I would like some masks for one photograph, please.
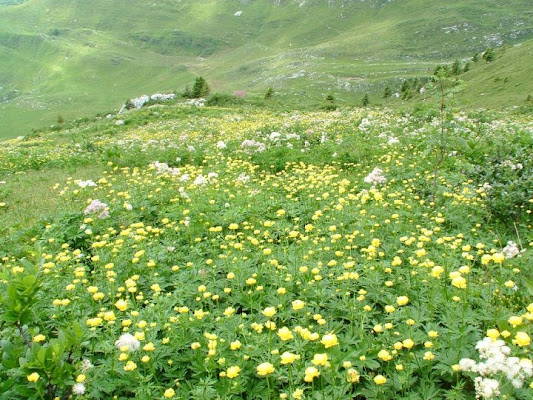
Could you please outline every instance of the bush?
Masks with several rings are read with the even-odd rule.
[[[207,99],[206,104],[208,106],[219,106],[238,105],[243,104],[243,100],[232,95],[224,93],[214,93]]]

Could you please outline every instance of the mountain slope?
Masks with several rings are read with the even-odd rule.
[[[533,35],[529,0],[517,0],[507,4],[490,0],[464,0],[451,2],[411,0],[381,1],[304,1],[237,1],[195,0],[146,2],[138,0],[119,0],[111,2],[104,0],[29,0],[17,5],[0,5],[0,137],[14,136],[55,120],[59,114],[67,118],[115,109],[128,98],[145,93],[180,89],[196,75],[204,75],[217,90],[263,91],[270,86],[291,96],[321,96],[331,90],[346,95],[381,89],[384,81],[412,75],[427,75],[438,61],[452,59],[504,43],[516,43]]]

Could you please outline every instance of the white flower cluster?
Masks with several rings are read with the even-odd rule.
[[[517,357],[509,357],[511,350],[503,340],[494,340],[487,337],[476,344],[480,359],[486,361],[477,362],[468,358],[460,359],[459,366],[462,371],[480,374],[475,379],[475,383],[477,398],[489,399],[495,396],[499,395],[499,381],[489,378],[502,373],[511,383],[516,388],[521,388],[525,379],[533,376],[533,362],[528,359],[520,359]]]
[[[519,170],[523,169],[523,165],[520,163],[515,164],[511,161],[510,160],[506,160],[500,164],[502,165],[500,166],[505,166],[510,168],[513,170]]]
[[[250,180],[250,176],[243,172],[236,178],[235,182],[236,182],[240,183],[245,184]]]
[[[227,146],[225,142],[223,141],[218,141],[216,145],[218,149],[223,149],[227,148]]]
[[[207,176],[208,177],[206,177],[201,174],[197,176],[193,182],[195,186],[202,186],[208,184],[209,182],[210,181],[215,179],[218,178],[218,173],[214,172],[209,172]]]
[[[198,98],[200,99],[192,99],[188,100],[187,104],[192,105],[190,106],[200,107],[204,107],[205,105],[206,99],[202,98]]]
[[[171,175],[177,175],[180,173],[179,168],[177,168],[169,167],[169,165],[165,163],[161,163],[157,161],[156,161],[152,163],[151,162],[150,167],[154,168],[158,174],[165,174],[167,173]]]
[[[512,241],[508,241],[506,246],[502,249],[502,252],[507,260],[515,257],[520,254],[520,251],[516,243]]]
[[[97,199],[95,199],[90,203],[84,211],[84,214],[98,214],[98,218],[102,219],[103,218],[109,217],[109,211],[107,210],[108,204],[104,203]]]
[[[499,382],[495,379],[476,377],[474,380],[476,395],[477,398],[490,399],[500,394],[499,387]]]
[[[364,178],[364,183],[369,183],[373,185],[377,185],[382,184],[386,182],[386,179],[384,175],[383,176],[383,172],[379,167],[375,167],[372,172]]]
[[[270,141],[275,142],[279,141],[281,137],[281,134],[278,132],[272,132],[268,137]]]
[[[267,149],[264,143],[253,140],[246,139],[248,140],[244,140],[241,144],[241,148],[243,148],[246,153],[258,153],[263,152]]]
[[[98,186],[97,185],[97,184],[91,180],[78,180],[74,182],[81,188],[92,187]]]
[[[122,351],[133,351],[138,350],[140,346],[140,342],[134,336],[129,333],[123,333],[115,343],[115,347]]]

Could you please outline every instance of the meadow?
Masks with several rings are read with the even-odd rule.
[[[533,217],[533,116],[516,112],[437,110],[423,105],[408,112],[364,108],[329,111],[284,112],[249,108],[195,107],[179,103],[167,106],[156,105],[115,118],[97,118],[1,143],[0,166],[0,399],[131,399],[475,399],[531,399],[533,395],[533,365],[531,356]]]

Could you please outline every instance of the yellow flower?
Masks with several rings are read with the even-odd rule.
[[[509,323],[510,324],[515,328],[523,323],[523,318],[520,316],[511,316],[508,321]]]
[[[321,353],[319,354],[315,354],[313,359],[312,362],[315,365],[320,365],[324,366],[327,365],[328,359],[328,355],[325,353]]]
[[[171,398],[175,396],[175,391],[171,388],[167,388],[169,389],[166,389],[164,393],[164,397],[169,398]]]
[[[33,338],[33,342],[34,342],[38,343],[43,341],[47,338],[44,336],[45,335],[39,334],[34,337]]]
[[[324,348],[329,348],[335,346],[339,344],[337,337],[335,334],[327,334],[325,335],[324,335],[321,341],[321,343],[326,347]]]
[[[522,332],[516,332],[515,338],[513,342],[519,346],[522,347],[529,346],[530,344],[530,339],[529,335],[525,332],[520,331]]]
[[[304,392],[303,390],[298,388],[292,394],[293,399],[297,400],[301,400],[303,397]]]
[[[317,368],[313,367],[307,367],[305,371],[304,381],[307,382],[312,382],[314,379],[315,378],[320,376],[320,373]]]
[[[386,307],[385,305],[385,310],[387,313],[391,313],[395,311],[395,307],[391,305],[387,305]]]
[[[496,329],[488,329],[486,335],[487,333],[487,337],[491,338],[494,342],[500,335],[500,332]]]
[[[440,266],[434,266],[431,271],[431,276],[435,278],[439,278],[444,271],[444,268]]]
[[[39,380],[40,376],[38,373],[35,372],[27,376],[27,380],[30,382],[37,382]]]
[[[281,340],[285,341],[292,340],[294,336],[293,335],[289,328],[285,327],[283,327],[278,330],[277,334],[280,338]]]
[[[353,383],[358,383],[360,379],[360,375],[357,370],[351,368],[347,371],[348,377],[348,382]]]
[[[435,355],[430,351],[426,351],[428,352],[425,352],[423,359],[427,361],[430,361],[434,359],[435,357]]]
[[[410,349],[414,346],[414,344],[413,340],[409,339],[404,339],[402,343],[405,348]]]
[[[290,304],[292,304],[292,308],[297,311],[305,307],[305,302],[301,300],[295,300]]]
[[[144,351],[154,351],[155,349],[154,343],[150,342],[146,344],[143,348]]]
[[[266,362],[257,366],[257,371],[260,376],[266,376],[273,373],[275,370],[274,366],[270,363]]]
[[[428,332],[428,336],[431,338],[437,338],[439,335],[437,331],[432,331],[434,330]]]
[[[132,371],[136,369],[137,368],[137,364],[131,360],[127,362],[123,369],[126,371]]]
[[[262,313],[263,315],[270,318],[276,314],[276,308],[274,307],[268,307],[264,309]]]
[[[505,261],[505,256],[501,253],[494,253],[492,256],[492,261],[495,263],[503,263],[504,259]]]
[[[226,376],[231,379],[232,379],[238,376],[241,370],[242,369],[238,366],[231,366],[233,367],[229,367],[226,372]]]
[[[80,374],[76,377],[76,381],[77,383],[81,383],[85,381],[86,380],[86,376],[84,374]]]
[[[388,361],[392,359],[392,357],[388,351],[386,350],[381,350],[378,354],[378,358],[382,359],[384,361]]]
[[[125,311],[128,307],[128,304],[126,300],[120,299],[115,303],[115,307],[121,311]]]
[[[198,342],[193,342],[191,345],[191,349],[195,350],[201,347],[201,344]]]
[[[454,277],[451,282],[453,286],[461,289],[465,289],[467,285],[466,283],[466,279],[465,278],[461,276],[456,276],[458,277]]]
[[[242,343],[238,340],[234,341],[230,343],[230,348],[231,350],[235,350],[239,349],[242,345]]]
[[[375,379],[373,379],[376,385],[381,385],[386,383],[387,381],[387,379],[382,375],[378,375],[373,378]]]
[[[409,303],[409,298],[406,296],[401,296],[397,297],[396,301],[399,306],[403,306]]]
[[[280,356],[281,358],[281,364],[285,365],[290,364],[291,364],[296,360],[300,359],[300,356],[289,352],[285,352]]]

